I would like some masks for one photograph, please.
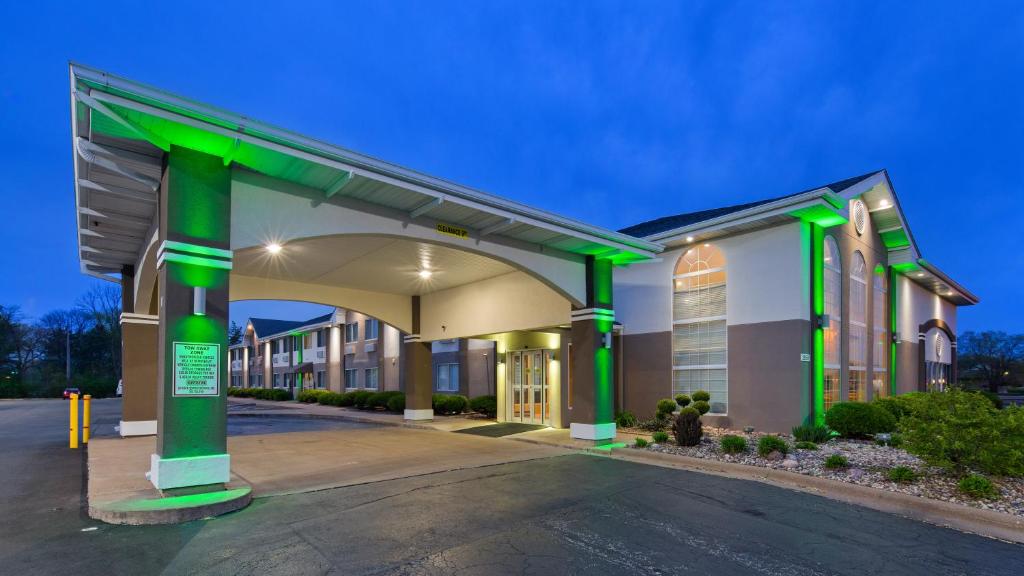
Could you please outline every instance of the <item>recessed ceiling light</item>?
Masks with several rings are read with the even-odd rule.
[[[705,247],[710,247],[710,244],[709,243],[705,243],[704,246]]]
[[[881,209],[887,208],[890,206],[890,202],[886,199],[882,199],[879,203],[879,208],[883,208]]]
[[[419,277],[423,279],[429,279],[432,275],[432,271],[425,269],[418,271],[418,273]]]
[[[923,277],[926,275],[923,273],[917,273],[917,277]]]
[[[266,249],[269,253],[273,254],[277,254],[281,252],[282,248],[281,244],[275,243],[271,243],[266,245]]]
[[[692,242],[694,241],[694,237],[692,236],[687,236],[686,238],[686,242]]]

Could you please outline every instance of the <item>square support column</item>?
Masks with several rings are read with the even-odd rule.
[[[412,321],[413,333],[404,337],[402,353],[402,361],[404,369],[406,405],[404,413],[404,420],[433,420],[432,398],[433,394],[432,349],[429,342],[421,342],[419,337],[420,323],[420,303],[419,296],[412,296]]]
[[[120,436],[156,435],[157,431],[158,353],[158,316],[123,312],[120,318],[122,342],[122,416],[119,427]]]
[[[606,442],[615,438],[614,407],[614,375],[612,341],[614,314],[612,303],[612,261],[588,256],[586,264],[587,284],[587,307],[573,310],[571,331],[572,345],[572,380],[569,417],[571,438]]]
[[[157,397],[157,453],[152,455],[149,479],[160,490],[227,483],[230,475],[230,460],[226,450],[226,423],[228,284],[231,265],[230,237],[231,175],[221,158],[173,146],[168,154],[160,198],[160,243],[157,263],[161,301],[159,311],[159,389]]]

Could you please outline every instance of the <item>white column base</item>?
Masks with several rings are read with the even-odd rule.
[[[151,454],[151,470],[147,473],[147,477],[156,488],[162,490],[185,487],[227,483],[230,478],[230,456],[226,454],[219,454],[203,456],[163,459],[157,454]]]
[[[122,420],[118,426],[120,437],[153,435],[157,434],[157,420],[137,421],[126,421]]]
[[[404,420],[432,420],[434,416],[434,412],[433,409],[404,409]]]
[[[590,440],[605,440],[614,439],[616,434],[615,427],[615,422],[610,423],[594,424],[570,423],[570,436],[575,439]]]

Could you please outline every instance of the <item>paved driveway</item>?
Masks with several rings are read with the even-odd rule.
[[[396,479],[293,495],[259,498],[245,510],[219,518],[176,526],[132,527],[102,525],[81,515],[82,459],[64,448],[63,403],[0,403],[0,574],[500,574],[759,574],[797,576],[817,574],[927,574],[1024,574],[1024,547],[965,534],[766,485],[630,463],[596,456],[571,455]]]

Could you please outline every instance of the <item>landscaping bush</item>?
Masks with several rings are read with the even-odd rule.
[[[450,395],[442,394],[438,394],[433,396],[433,407],[435,412],[446,415],[460,414],[465,411],[469,403],[468,399],[464,396],[455,394]]]
[[[497,411],[497,398],[493,395],[484,395],[470,399],[469,403],[469,407],[471,411],[482,414],[490,418],[496,417]]]
[[[616,414],[615,420],[617,428],[633,428],[637,426],[638,422],[636,416],[632,413],[628,411],[623,411]]]
[[[976,474],[972,474],[962,478],[958,483],[958,489],[965,494],[978,499],[992,499],[998,497],[999,492],[989,479],[983,476]]]
[[[368,402],[370,398],[375,392],[368,390],[359,390],[352,392],[353,406],[358,409],[368,409]]]
[[[5,381],[0,381],[0,398],[22,398],[28,396],[28,390],[21,382],[4,380]],[[229,387],[229,395],[231,395],[231,390]]]
[[[986,390],[977,390],[973,392],[983,396],[989,400],[992,404],[994,408],[998,410],[1003,408],[1003,404],[1002,400],[999,395],[990,391]]]
[[[330,393],[329,391],[321,389],[302,390],[298,396],[298,401],[304,403],[318,403],[321,396]]]
[[[652,435],[652,439],[655,443],[662,444],[666,443],[669,439],[669,435],[663,431],[657,431]]]
[[[691,395],[691,399],[695,402],[702,401],[709,402],[711,398],[709,392],[704,390],[696,390]]]
[[[831,469],[843,469],[849,467],[849,462],[847,458],[840,454],[831,454],[825,459],[824,464],[825,467]]]
[[[637,437],[634,442],[634,446],[638,448],[644,448],[648,446],[648,441],[643,438],[639,437]]]
[[[815,442],[807,441],[799,441],[794,444],[794,447],[798,449],[811,450],[818,450],[818,446]]]
[[[827,442],[831,436],[827,426],[806,424],[797,426],[792,429],[792,434],[797,441],[814,443],[818,444]]]
[[[402,393],[398,391],[384,391],[382,392],[378,392],[370,395],[366,401],[366,407],[369,409],[387,409],[389,400],[393,397]]]
[[[894,431],[897,423],[895,417],[885,409],[877,405],[859,402],[840,402],[832,406],[825,414],[826,423],[829,428],[848,438],[863,438],[874,434]]]
[[[1024,476],[1024,408],[1012,406],[997,411],[987,398],[979,394],[952,389],[944,392],[923,393],[914,399],[911,412],[900,421],[900,429],[905,449],[931,465],[962,472],[976,470],[995,475]]]
[[[887,475],[888,480],[898,483],[911,483],[917,479],[917,473],[912,468],[905,466],[897,466],[888,470]]]
[[[788,445],[782,438],[772,435],[767,435],[760,438],[758,442],[758,454],[764,458],[773,452],[779,452],[784,455],[788,453]]]
[[[339,395],[338,402],[337,406],[346,407],[353,407],[355,403],[356,399],[356,391],[350,391]]]
[[[877,398],[873,400],[872,404],[887,411],[898,421],[910,413],[911,408],[911,404],[917,393],[911,393],[897,396]]]
[[[738,454],[746,451],[747,445],[746,439],[737,435],[723,435],[720,440],[720,446],[723,453],[728,454]]]
[[[387,406],[388,411],[395,413],[404,413],[406,400],[405,394],[401,393],[397,393],[388,399]]]
[[[657,414],[667,417],[667,415],[671,414],[676,410],[677,404],[675,400],[669,399],[662,399],[657,402],[657,406],[656,408]]]
[[[708,401],[702,400],[698,400],[693,402],[692,407],[698,411],[702,415],[706,414],[710,409],[710,405]]]
[[[243,390],[244,397],[251,397],[256,399],[278,401],[287,401],[292,399],[292,395],[290,391],[286,389],[276,388],[248,388]]]
[[[692,400],[690,396],[686,394],[677,394],[674,398],[677,404],[681,407],[685,407],[689,405]]]
[[[319,395],[317,399],[317,402],[322,405],[335,406],[339,406],[340,402],[341,394],[334,392],[327,391]]]
[[[681,446],[694,446],[699,444],[702,436],[702,427],[700,417],[700,413],[692,407],[685,407],[680,410],[673,423],[673,430],[677,443]]]
[[[652,432],[662,430],[664,429],[667,423],[667,419],[665,418],[654,417],[638,422],[637,427],[643,430]]]

